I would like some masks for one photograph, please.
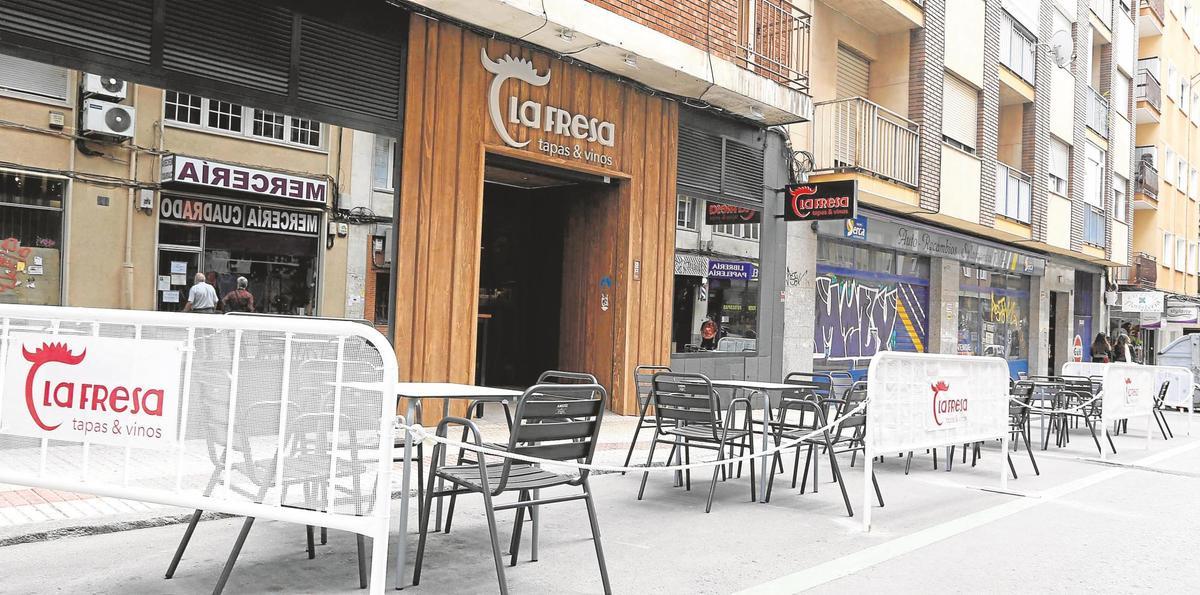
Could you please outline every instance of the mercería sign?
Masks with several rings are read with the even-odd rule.
[[[179,383],[182,343],[177,341],[141,340],[87,336],[51,335],[36,333],[12,333],[5,367],[6,375],[0,400],[0,433],[31,437],[145,448],[169,448],[175,443],[179,410]]]
[[[714,202],[706,202],[705,223],[709,225],[737,224],[746,223],[761,223],[761,211],[742,207]]]
[[[162,169],[162,183],[180,183],[260,194],[282,199],[293,200],[324,205],[327,201],[327,183],[323,180],[296,176],[178,155],[168,155],[163,158]]]
[[[854,219],[857,213],[857,182],[853,180],[789,185],[785,187],[785,200],[784,217],[786,221],[813,221],[837,219]]]
[[[316,213],[290,210],[260,205],[247,205],[195,199],[164,196],[160,202],[160,218],[166,220],[199,223],[254,230],[276,231],[298,233],[309,235],[318,235],[320,227],[320,215]]]

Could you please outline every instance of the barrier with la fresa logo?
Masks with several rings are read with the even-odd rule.
[[[371,592],[383,593],[386,565],[397,360],[386,339],[370,326],[344,321],[258,316],[230,316],[0,304],[0,483],[68,491],[338,529],[372,538]]]
[[[1102,424],[1106,429],[1117,421],[1145,417],[1147,426],[1147,449],[1153,437],[1152,420],[1155,397],[1161,386],[1161,369],[1155,366],[1121,363],[1112,363],[1105,366],[1102,384]],[[1101,448],[1101,460],[1106,459],[1106,452]]]
[[[1139,392],[1148,392],[1150,396],[1150,406],[1153,407],[1153,401],[1164,382],[1168,383],[1166,393],[1163,397],[1163,405],[1170,407],[1188,408],[1188,436],[1191,429],[1191,414],[1193,407],[1193,392],[1195,388],[1194,374],[1187,368],[1175,366],[1145,366],[1123,363],[1077,362],[1068,362],[1063,365],[1062,372],[1064,376],[1080,376],[1092,378],[1104,378],[1113,367],[1124,369],[1139,368],[1142,372],[1153,371],[1154,379],[1147,390],[1142,391],[1134,387]],[[1123,387],[1128,383],[1121,382],[1117,385],[1121,392],[1121,401],[1125,396]],[[1140,415],[1152,415],[1151,411],[1147,408]],[[1118,404],[1113,416],[1124,407]],[[1144,379],[1144,374],[1138,373],[1136,377]],[[1104,386],[1105,394],[1109,392],[1109,386]],[[1134,383],[1132,375],[1128,384]],[[1101,402],[1106,407],[1108,400]]]
[[[1009,369],[1006,361],[1001,358],[892,352],[880,352],[872,358],[868,371],[868,392],[863,519],[864,529],[870,529],[872,488],[871,477],[874,456],[890,454],[996,439],[1002,440],[1003,452],[1007,452],[1008,437]],[[1001,465],[1000,477],[1001,489],[1007,489],[1007,468]]]

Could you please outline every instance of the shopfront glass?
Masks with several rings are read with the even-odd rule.
[[[979,355],[1000,357],[1008,361],[1011,376],[1015,378],[1022,373],[1028,373],[1030,293],[1030,277],[991,271],[963,265],[960,278],[958,353],[962,355]]]
[[[872,355],[882,351],[925,352],[928,328],[929,276],[929,259],[886,249],[823,238],[818,242],[815,315],[814,367],[819,370],[852,370],[864,368]]]
[[[63,210],[67,186],[66,179],[8,170],[0,170],[0,303],[51,305],[61,305],[62,267]]]
[[[760,211],[735,207],[680,195],[677,205],[677,218],[672,336],[672,352],[677,353],[714,352],[757,352],[760,293],[759,270]],[[745,223],[715,223],[729,218],[734,211]],[[710,208],[716,216],[709,215]]]

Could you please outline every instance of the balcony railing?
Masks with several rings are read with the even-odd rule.
[[[1136,99],[1140,101],[1144,100],[1157,111],[1161,113],[1161,86],[1159,82],[1151,72],[1147,69],[1143,68],[1138,70],[1135,78],[1136,84]]]
[[[1151,9],[1156,15],[1160,22],[1164,21],[1165,9],[1165,0],[1140,0],[1139,7],[1146,7]]]
[[[996,174],[996,200],[995,210],[997,214],[1028,224],[1030,220],[1030,215],[1032,188],[1032,177],[1027,174],[998,162]]]
[[[1036,62],[1036,38],[1031,34],[1006,11],[1001,10],[1002,18],[1000,41],[1000,62],[1007,68],[1030,84],[1035,84]]]
[[[1113,5],[1112,0],[1088,0],[1089,6],[1091,10],[1100,20],[1100,21],[1111,29],[1112,25],[1112,11]]]
[[[738,5],[738,44],[740,52],[737,57],[741,66],[764,77],[799,91],[807,92],[809,88],[809,45],[811,16],[786,0],[742,0]]]
[[[1094,89],[1090,89],[1090,98],[1088,103],[1087,118],[1087,126],[1103,137],[1108,138],[1108,113],[1109,105],[1107,100]]]
[[[1157,199],[1157,194],[1159,186],[1158,172],[1149,161],[1143,160],[1138,160],[1135,175],[1135,192]]]
[[[1122,267],[1127,272],[1124,279],[1118,278],[1118,284],[1140,289],[1152,290],[1156,288],[1158,267],[1155,257],[1149,254],[1141,252],[1134,252],[1131,267]]]
[[[861,97],[845,99],[815,104],[813,135],[815,171],[839,171],[858,170],[914,188],[918,186],[919,160],[919,125]]]

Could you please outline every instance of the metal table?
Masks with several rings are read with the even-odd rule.
[[[747,391],[760,395],[762,402],[763,419],[762,446],[760,452],[765,452],[769,447],[769,425],[771,418],[771,406],[770,391],[796,390],[804,387],[800,385],[743,380],[720,380],[714,379],[710,381],[713,387]],[[771,462],[774,458],[763,456],[760,463],[759,489],[758,494],[759,502],[766,503],[766,490]]]
[[[463,384],[436,382],[402,382],[396,384],[396,397],[408,399],[405,418],[410,424],[415,414],[416,401],[442,399],[447,409],[450,399],[462,399],[498,403],[514,399],[523,393],[520,391]],[[408,431],[404,431],[404,440],[399,531],[399,540],[396,557],[397,590],[407,586],[406,573],[407,540],[412,458],[412,436]]]

